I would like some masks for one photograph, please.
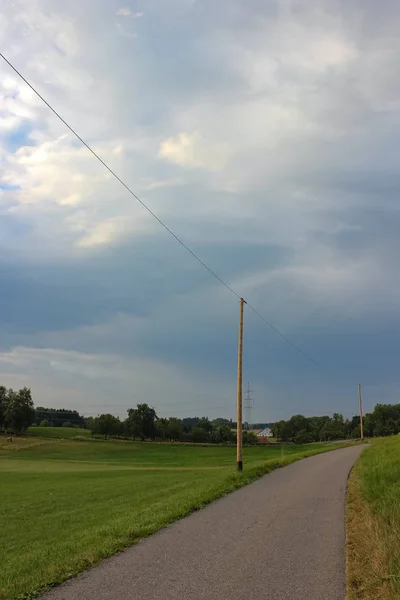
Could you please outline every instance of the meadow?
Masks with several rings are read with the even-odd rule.
[[[53,584],[60,582],[117,551],[137,541],[224,494],[249,482],[262,474],[306,456],[338,448],[337,444],[313,444],[301,446],[261,446],[244,448],[244,473],[238,474],[235,469],[235,448],[231,447],[113,441],[83,441],[31,437],[15,438],[10,442],[0,436],[0,524],[1,530],[0,559],[0,599],[31,598]]]
[[[347,576],[348,600],[394,600],[400,598],[400,435],[372,440],[370,446],[362,454],[355,466],[349,480],[347,502]]]
[[[38,437],[63,438],[69,438],[82,437],[89,438],[91,434],[90,430],[72,427],[49,427],[33,426],[29,427],[27,433],[32,436]]]

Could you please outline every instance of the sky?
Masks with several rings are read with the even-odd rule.
[[[365,410],[371,410],[376,402],[398,402],[400,348],[399,212],[400,56],[400,4],[392,0],[353,0],[213,0],[79,0],[0,0],[0,47],[5,56],[161,220],[214,271],[317,364],[295,350],[245,306],[243,382],[253,389],[252,421],[273,421],[299,413],[310,415],[358,412],[357,384],[362,382]],[[9,387],[31,386],[35,405],[75,408],[87,416],[109,411],[124,418],[128,408],[144,401],[155,407],[159,415],[235,417],[239,300],[184,250],[86,149],[4,61],[0,61],[0,383]]]

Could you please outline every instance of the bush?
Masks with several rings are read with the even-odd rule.
[[[45,419],[40,422],[40,427],[49,427],[49,423],[47,419]]]
[[[62,427],[73,428],[76,426],[72,423],[68,422],[64,422],[63,424],[62,422]]]

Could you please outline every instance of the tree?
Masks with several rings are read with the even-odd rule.
[[[125,429],[128,436],[133,438],[134,440],[141,435],[140,427],[141,425],[140,421],[140,417],[136,409],[128,409],[128,416],[125,422]]]
[[[126,421],[126,427],[132,437],[137,437],[155,439],[157,432],[156,427],[157,415],[154,408],[149,407],[146,403],[136,405],[136,409],[128,409],[128,417]]]
[[[211,432],[211,436],[210,441],[217,443],[231,443],[236,440],[236,436],[235,432],[231,428],[231,427],[225,424],[220,426],[216,428]],[[243,444],[247,443],[245,440],[245,434],[248,432],[243,432]]]
[[[94,417],[90,416],[84,418],[84,428],[89,430],[93,430],[92,429],[94,425]]]
[[[200,428],[204,430],[205,432],[209,433],[212,431],[213,427],[213,426],[208,417],[202,417],[198,422],[196,426],[196,428]]]
[[[11,389],[8,390],[6,403],[5,418],[6,427],[18,434],[23,432],[34,422],[35,416],[34,404],[31,395],[31,390],[25,387],[17,392]]]
[[[42,420],[39,425],[41,426],[39,427],[49,427],[49,423],[48,420],[44,419],[46,420]]]
[[[7,390],[4,386],[0,386],[0,428],[3,428],[5,425],[5,414],[6,408],[7,394]]]
[[[293,416],[289,419],[290,439],[293,441],[297,433],[301,432],[299,431],[309,432],[310,426],[309,419],[302,415],[298,414]]]
[[[351,437],[354,439],[359,439],[361,436],[361,429],[360,425],[358,425],[352,429],[351,433]]]
[[[168,437],[170,440],[179,441],[183,435],[184,429],[182,421],[178,418],[172,417],[168,420],[168,427],[167,431],[168,433]]]
[[[187,418],[183,418],[182,421],[186,431],[190,431],[192,429],[197,426],[197,424],[200,420],[200,418],[198,417],[185,417]]]
[[[92,432],[94,434],[99,434],[104,435],[104,439],[107,439],[107,436],[115,434],[117,431],[119,422],[120,422],[118,418],[110,414],[102,414],[94,419],[94,422]]]
[[[65,422],[72,423],[76,427],[84,427],[84,418],[75,410],[71,410],[62,408],[60,409],[40,407],[37,407],[35,411],[35,421],[37,425],[43,420],[48,420],[50,425],[54,427],[61,427]]]
[[[157,420],[156,431],[157,437],[163,440],[164,442],[167,438],[168,440],[169,430],[169,420],[166,418],[160,418]]]
[[[274,438],[278,439],[282,439],[282,435],[284,428],[285,422],[284,420],[280,420],[280,421],[273,423],[271,426],[272,433]]]
[[[199,427],[197,426],[192,430],[190,435],[191,441],[192,441],[196,443],[206,443],[211,441],[211,439],[210,435],[203,427]]]
[[[125,436],[125,423],[118,418],[117,417],[117,421],[116,421],[113,434],[119,438]]]
[[[295,444],[305,444],[313,442],[313,437],[311,433],[306,431],[307,430],[302,430],[298,432],[297,432],[293,440]]]
[[[244,432],[243,430],[243,444],[246,445],[254,445],[258,443],[257,437],[255,433],[250,431],[245,430]],[[236,440],[236,436],[234,439]]]
[[[231,420],[230,420],[223,418],[217,418],[212,421],[212,425],[215,427],[218,427],[222,425],[228,425],[230,428],[231,424]]]

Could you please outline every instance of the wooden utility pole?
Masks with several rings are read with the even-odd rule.
[[[243,298],[240,298],[240,318],[239,327],[238,350],[238,360],[237,383],[237,471],[243,471],[242,448],[242,367],[243,345],[243,309],[245,302]]]
[[[361,384],[358,384],[359,405],[360,415],[360,435],[362,441],[364,439],[363,430],[363,416],[362,403]]]

